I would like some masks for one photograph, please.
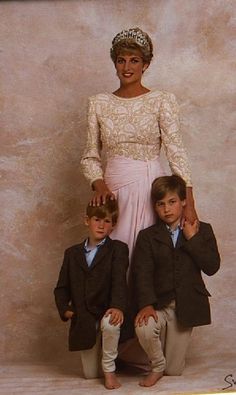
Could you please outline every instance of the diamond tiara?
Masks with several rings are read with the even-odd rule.
[[[141,30],[137,28],[133,28],[131,29],[122,31],[115,36],[112,42],[112,44],[113,48],[116,44],[123,40],[127,39],[131,39],[135,41],[139,46],[147,48],[149,50],[150,50],[150,46],[148,41],[147,39]]]

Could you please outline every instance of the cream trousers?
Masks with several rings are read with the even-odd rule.
[[[183,328],[177,321],[175,310],[175,303],[173,300],[166,308],[157,311],[158,319],[157,323],[151,316],[149,319],[147,325],[139,326],[135,328],[137,336],[141,345],[148,356],[151,363],[152,372],[163,372],[168,375],[181,375],[185,366],[185,358],[190,339],[192,328]]]
[[[89,379],[100,377],[103,375],[103,372],[114,372],[116,368],[115,365],[115,360],[117,356],[118,352],[118,345],[120,334],[120,325],[113,326],[109,322],[110,316],[106,317],[103,317],[100,324],[100,328],[98,331],[97,336],[96,343],[92,349],[80,351],[82,365],[84,376]]]

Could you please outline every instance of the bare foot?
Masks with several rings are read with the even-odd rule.
[[[160,380],[163,375],[163,372],[150,372],[144,379],[139,382],[139,385],[142,386],[146,387],[150,387],[156,384],[157,381]]]
[[[104,372],[105,384],[104,382],[105,388],[110,389],[116,389],[120,387],[121,385],[116,376],[115,372]]]

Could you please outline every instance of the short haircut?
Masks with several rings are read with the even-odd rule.
[[[114,226],[117,222],[119,213],[117,200],[112,200],[108,198],[105,203],[99,206],[93,206],[89,204],[87,206],[86,211],[86,215],[91,219],[94,215],[95,216],[102,219],[109,215],[110,217],[111,215],[112,223]]]
[[[157,201],[158,201],[164,198],[167,193],[170,192],[176,192],[180,199],[182,201],[186,199],[186,184],[185,182],[180,176],[176,175],[172,175],[170,176],[165,176],[159,177],[154,180],[152,184],[151,193],[151,197],[154,205]]]
[[[114,63],[116,63],[117,57],[124,54],[135,53],[135,51],[139,50],[141,52],[144,64],[145,63],[150,64],[151,61],[153,56],[153,52],[147,49],[142,47],[136,43],[129,39],[125,39],[115,45],[114,46],[111,51],[111,57]]]

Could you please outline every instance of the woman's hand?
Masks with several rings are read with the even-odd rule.
[[[150,317],[153,317],[156,322],[157,322],[158,318],[157,313],[153,307],[152,305],[148,305],[140,310],[135,319],[135,326],[142,326],[145,324],[146,326]]]
[[[107,310],[104,316],[106,317],[110,315],[109,323],[115,326],[119,324],[121,325],[122,324],[124,320],[124,316],[122,311],[119,309],[115,308],[111,308]]]
[[[90,201],[90,205],[95,206],[100,206],[101,204],[105,204],[106,201],[109,197],[111,200],[115,200],[115,196],[109,189],[105,183],[104,180],[100,179],[93,181],[93,188],[95,191],[93,198]]]
[[[190,222],[186,220],[183,226],[183,233],[186,239],[189,240],[196,234],[198,233],[199,229],[199,221],[197,219],[193,222],[195,223],[190,223]]]
[[[194,224],[197,220],[199,224],[199,220],[195,209],[194,203],[194,199],[193,196],[192,187],[187,187],[186,190],[186,204],[184,208],[183,209],[183,213],[181,221],[181,228],[185,227],[184,226],[185,221],[189,222],[190,224]]]
[[[197,220],[198,222],[198,218],[194,205],[190,204],[187,203],[183,210],[183,219],[182,224],[184,227],[184,222],[186,221],[191,223],[192,224]]]

